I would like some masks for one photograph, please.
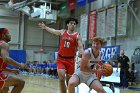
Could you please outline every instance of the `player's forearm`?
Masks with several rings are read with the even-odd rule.
[[[7,59],[7,63],[11,65],[21,67],[22,69],[22,65],[11,58],[9,56]]]
[[[45,26],[45,30],[51,33],[54,33],[55,31],[56,30],[47,26]]]
[[[78,57],[80,57],[81,59],[83,52],[83,47],[81,46],[79,46],[78,49],[79,52]]]
[[[81,55],[83,52],[83,47],[79,47],[79,48],[78,50]]]
[[[81,37],[79,35],[78,40],[78,50],[81,55],[83,52],[83,46]]]
[[[50,33],[57,35],[61,34],[59,33],[54,29],[47,26],[45,26],[45,30],[49,32]]]
[[[6,67],[3,71],[11,72],[12,70],[13,69],[7,68]]]

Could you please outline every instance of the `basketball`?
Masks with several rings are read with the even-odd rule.
[[[106,76],[110,76],[113,72],[113,67],[109,64],[104,64],[103,66],[102,64],[102,69],[105,69],[105,73],[102,75]]]

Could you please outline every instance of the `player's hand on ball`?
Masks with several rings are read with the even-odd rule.
[[[105,69],[98,69],[97,72],[98,73],[102,75],[105,73]]]

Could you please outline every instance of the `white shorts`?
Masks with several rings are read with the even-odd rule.
[[[76,75],[77,75],[79,79],[80,83],[84,83],[88,86],[90,87],[92,83],[94,80],[98,80],[96,76],[96,74],[89,73],[87,72],[83,72],[79,70],[78,70],[73,74]]]

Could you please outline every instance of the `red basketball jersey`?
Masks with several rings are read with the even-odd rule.
[[[7,81],[8,75],[9,74],[5,74],[1,72],[7,67],[7,63],[5,62],[4,61],[1,57],[0,59],[0,88],[1,90],[4,86],[5,82],[6,79]]]
[[[77,40],[79,34],[80,33],[76,32],[73,34],[69,34],[67,31],[63,31],[65,32],[61,35],[60,44],[60,48],[58,52],[58,54],[62,55],[60,56],[71,57],[75,57],[76,56],[76,52],[78,43]]]
[[[2,60],[4,59],[0,58],[0,72],[2,72],[4,68],[5,69],[7,67],[7,63]]]

